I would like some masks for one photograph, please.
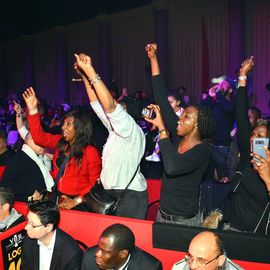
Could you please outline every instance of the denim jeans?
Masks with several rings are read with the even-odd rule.
[[[213,145],[212,148],[212,158],[213,166],[216,170],[218,179],[220,179],[223,177],[229,177],[230,171],[228,167],[228,159],[230,150],[230,146],[217,145]]]
[[[160,211],[160,209],[157,214],[156,221],[159,222],[167,223],[178,224],[190,226],[197,226],[197,228],[200,224],[200,220],[199,215],[195,215],[195,216],[189,219],[186,219],[182,221],[173,221],[165,219],[161,216]]]

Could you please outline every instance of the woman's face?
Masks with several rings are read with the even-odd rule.
[[[74,117],[72,116],[65,118],[62,128],[63,134],[63,136],[66,142],[69,142],[70,144],[74,143],[76,136],[76,131],[74,127]]]
[[[267,129],[265,125],[259,125],[255,127],[252,132],[250,139],[250,143],[252,146],[253,139],[258,138],[267,138]]]
[[[168,96],[167,98],[171,106],[175,112],[179,110],[179,108],[180,102],[176,100],[173,96]]]
[[[179,118],[178,125],[176,129],[179,136],[185,136],[190,134],[197,126],[198,114],[198,110],[194,106],[190,106],[186,108],[183,113]]]

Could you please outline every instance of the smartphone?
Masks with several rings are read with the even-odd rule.
[[[254,153],[264,158],[265,159],[267,158],[267,154],[265,150],[265,145],[268,149],[269,142],[269,138],[256,138],[254,139],[253,140],[253,153]],[[255,158],[254,158],[255,160],[257,159]]]
[[[141,113],[142,117],[143,117],[151,119],[154,119],[156,116],[156,114],[153,109],[144,108],[142,111],[142,115]]]

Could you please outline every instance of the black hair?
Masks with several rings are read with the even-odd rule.
[[[90,115],[89,115],[85,112],[81,110],[75,110],[68,112],[65,116],[65,118],[70,117],[74,117],[74,118],[75,140],[71,147],[68,141],[67,143],[63,137],[58,141],[57,147],[59,151],[59,156],[63,155],[66,151],[70,150],[70,154],[74,157],[78,164],[81,162],[83,154],[83,148],[87,146],[88,145],[93,145],[92,135],[93,133],[92,124],[90,119]]]
[[[140,120],[143,117],[141,116],[144,105],[144,104],[141,100],[137,99],[129,98],[130,97],[126,97],[122,99],[120,103],[125,104],[127,109],[128,114],[136,121]]]
[[[254,106],[250,106],[248,109],[252,111],[255,115],[257,118],[261,118],[261,111],[258,107]]]
[[[212,233],[214,234],[217,247],[218,250],[220,255],[221,255],[225,254],[225,250],[224,243],[221,237],[217,234],[213,232]]]
[[[186,88],[184,86],[180,86],[177,90],[179,93],[179,90],[183,90],[184,94],[186,92]]]
[[[7,203],[9,204],[11,210],[13,208],[14,204],[15,197],[14,194],[13,190],[7,187],[0,187],[0,203],[1,205]]]
[[[270,123],[269,121],[264,119],[265,120],[262,120],[258,121],[255,127],[255,128],[259,126],[265,126],[266,130],[266,134],[267,138],[270,138]]]
[[[173,90],[169,90],[167,93],[167,97],[172,96],[176,101],[180,101],[179,106],[182,106],[184,102],[183,101],[182,95],[181,97],[177,91],[172,89]]]
[[[42,201],[35,201],[28,203],[28,210],[32,212],[38,216],[41,222],[44,226],[47,226],[49,224],[53,224],[53,230],[57,228],[60,218],[60,213],[58,208],[55,203],[49,200],[46,200]]]
[[[197,124],[201,140],[208,140],[212,138],[216,127],[216,123],[215,118],[213,112],[210,107],[206,106],[197,105],[196,107],[198,111],[198,117]]]
[[[117,251],[127,250],[130,254],[133,250],[135,245],[135,237],[133,232],[126,226],[122,224],[116,223],[106,228],[102,233],[100,237],[104,237],[105,238],[109,237],[113,238],[113,246]]]
[[[0,132],[0,138],[4,139],[6,142],[7,138],[7,132],[6,131],[1,129]]]

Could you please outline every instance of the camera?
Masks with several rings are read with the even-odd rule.
[[[154,119],[156,116],[156,114],[154,110],[155,109],[151,109],[145,108],[142,110],[142,114],[141,114],[143,118]]]
[[[253,152],[258,155],[265,159],[267,158],[267,155],[265,149],[265,145],[268,149],[269,142],[269,138],[255,138],[253,141]],[[253,159],[257,160],[256,158]]]

